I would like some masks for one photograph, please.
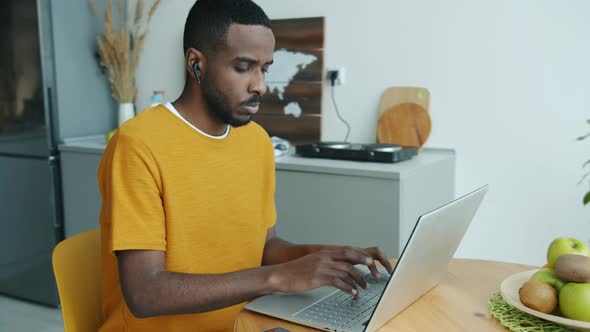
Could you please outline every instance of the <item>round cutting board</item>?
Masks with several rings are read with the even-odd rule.
[[[431,121],[427,110],[423,107],[414,103],[403,103],[394,106],[383,112],[380,116],[378,121],[377,136],[378,143],[383,144],[396,144],[404,146],[421,147],[426,141],[429,136],[431,129]]]

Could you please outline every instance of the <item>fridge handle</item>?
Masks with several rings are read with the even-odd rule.
[[[53,96],[53,92],[51,87],[47,87],[47,108],[46,121],[48,129],[48,138],[50,154],[52,155],[57,153],[57,142],[55,137],[55,133],[56,127],[54,126],[55,122],[53,117],[54,115]]]
[[[61,198],[62,196],[62,188],[61,184],[60,163],[59,157],[52,155],[49,158],[50,171],[51,183],[53,189],[51,197],[52,203],[53,208],[54,206],[53,224],[58,242],[64,237],[63,222],[63,202]]]

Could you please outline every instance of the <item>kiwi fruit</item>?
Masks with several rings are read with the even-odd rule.
[[[567,282],[590,283],[590,257],[578,254],[566,254],[559,256],[555,263],[554,268],[556,276],[560,279]]]
[[[548,314],[552,312],[557,308],[558,298],[557,290],[551,286],[539,280],[527,280],[519,290],[519,296],[522,303],[529,308]]]

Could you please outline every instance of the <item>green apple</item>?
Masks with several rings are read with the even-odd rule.
[[[590,283],[569,283],[564,286],[559,294],[559,302],[560,310],[565,317],[568,318],[581,321],[590,322]]]
[[[554,270],[545,268],[538,271],[531,276],[530,280],[538,280],[543,282],[555,288],[559,294],[562,288],[566,283],[557,277]]]
[[[590,256],[590,250],[583,242],[579,240],[574,238],[570,238],[560,237],[552,241],[548,248],[547,255],[547,262],[550,268],[553,268],[556,261],[558,257],[564,254],[581,254],[586,256]]]
[[[111,141],[110,140],[117,130],[118,129],[113,129],[115,130],[112,130],[108,132],[107,133],[105,137],[106,141],[107,142]]]

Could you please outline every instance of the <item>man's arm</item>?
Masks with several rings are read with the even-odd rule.
[[[221,274],[188,274],[165,271],[165,253],[161,251],[145,250],[129,250],[117,251],[118,265],[121,286],[124,298],[133,315],[140,318],[171,314],[179,314],[205,312],[233,305],[264,295],[275,292],[298,293],[324,286],[334,286],[354,296],[358,294],[357,285],[366,288],[367,283],[353,266],[357,264],[374,265],[372,258],[357,250],[352,250],[343,247],[330,250],[323,250],[283,263]],[[289,255],[290,250],[285,251]]]
[[[169,272],[165,270],[165,253],[161,251],[145,250],[126,250],[117,252],[120,281],[124,297],[129,308],[136,317],[143,318],[161,315],[204,312],[234,305],[264,295],[279,291],[273,285],[272,280],[271,267],[262,267],[221,274],[188,274]]]
[[[294,260],[309,254],[328,248],[330,246],[316,245],[299,245],[291,243],[276,236],[275,228],[274,226],[268,229],[265,244],[262,264],[265,266],[279,264]]]
[[[299,245],[291,243],[276,236],[275,227],[268,228],[264,250],[263,259],[263,266],[285,263],[313,253],[329,250],[342,250],[342,249],[354,251],[378,261],[384,266],[389,273],[392,273],[393,269],[386,255],[377,247],[366,248],[364,249],[347,246],[313,245]],[[373,261],[368,267],[376,278],[378,276],[377,269]]]

